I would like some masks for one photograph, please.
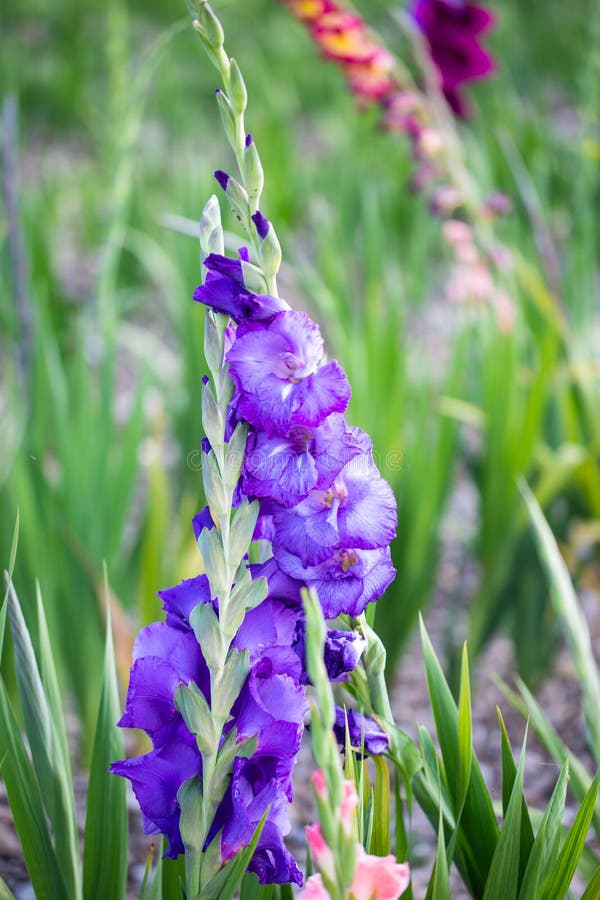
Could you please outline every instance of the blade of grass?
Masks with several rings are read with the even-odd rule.
[[[599,867],[591,880],[588,884],[580,900],[600,900],[600,867]]]
[[[526,746],[526,736],[525,736],[519,762],[502,828],[489,871],[482,900],[516,900],[518,893],[519,885],[522,809],[523,799],[523,781]]]
[[[109,764],[124,756],[123,743],[115,724],[120,714],[120,704],[114,656],[108,589],[106,584],[106,631],[103,681],[90,769],[85,825],[83,871],[83,897],[88,900],[110,897],[119,900],[125,896],[127,876],[127,841],[128,827],[125,786],[124,780],[109,773]]]
[[[522,881],[518,900],[527,900],[538,895],[543,873],[549,860],[557,855],[561,834],[561,825],[565,803],[569,770],[569,766],[566,761],[563,766],[549,802],[541,821],[532,847]]]
[[[529,511],[541,558],[548,572],[551,584],[551,597],[557,613],[564,620],[571,652],[582,689],[584,710],[591,750],[597,765],[600,761],[600,678],[592,650],[589,630],[575,593],[567,567],[561,555],[553,535],[538,503],[525,482],[520,480],[519,487]]]
[[[14,648],[17,679],[28,741],[33,763],[43,802],[52,825],[56,852],[69,896],[78,897],[80,893],[80,876],[79,851],[76,815],[69,760],[64,754],[63,747],[43,686],[31,639],[14,586],[11,581],[8,585],[8,611]],[[46,666],[52,666],[50,648],[45,646]]]
[[[476,758],[473,756],[468,787],[459,826],[463,841],[462,851],[469,854],[469,879],[477,891],[483,892],[499,833],[491,799]],[[454,810],[458,808],[455,786],[459,783],[459,769],[461,762],[459,757],[458,710],[421,619],[421,637],[429,694],[449,789],[452,795],[452,803]]]
[[[517,769],[515,765],[512,748],[500,709],[496,708],[501,732],[502,787],[503,814],[506,816],[517,773]],[[534,836],[526,800],[522,791],[521,793],[522,800],[521,823],[520,857],[519,876],[519,883],[521,882],[529,857],[534,840]]]
[[[551,873],[543,882],[540,900],[563,900],[567,892],[578,864],[579,859],[583,850],[597,800],[599,779],[598,774],[594,779],[579,809]]]

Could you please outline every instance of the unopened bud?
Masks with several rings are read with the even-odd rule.
[[[216,196],[213,194],[209,199],[205,205],[200,220],[200,243],[204,256],[214,253],[221,255],[224,253],[224,243],[219,204]]]
[[[209,44],[216,50],[222,47],[224,43],[224,32],[221,23],[211,8],[209,3],[204,0],[200,6],[200,19],[199,23]]]
[[[255,145],[249,134],[246,140],[246,147],[244,157],[244,162],[245,178],[248,191],[249,200],[253,209],[257,208],[264,185],[264,176],[263,169],[259,155]]]
[[[238,65],[232,57],[230,60],[230,68],[231,88],[230,92],[232,104],[235,113],[242,115],[246,109],[247,103],[247,92],[244,80]]]
[[[281,264],[282,256],[282,250],[273,227],[270,224],[260,247],[262,269],[267,279],[273,278],[277,273]]]

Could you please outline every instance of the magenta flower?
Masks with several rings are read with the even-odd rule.
[[[464,118],[469,115],[469,105],[458,89],[469,81],[488,77],[495,70],[495,63],[492,57],[479,43],[479,36],[493,27],[495,20],[493,13],[486,8],[463,0],[416,0],[411,12],[428,42],[432,58],[440,74],[441,88],[450,106],[457,116]]]

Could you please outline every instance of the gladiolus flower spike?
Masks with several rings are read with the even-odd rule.
[[[295,311],[278,295],[276,279],[282,254],[273,225],[259,209],[263,178],[256,144],[243,127],[247,92],[238,66],[224,53],[222,28],[207,3],[200,3],[195,28],[222,77],[223,89],[216,94],[224,125],[238,163],[239,178],[217,171],[216,178],[245,230],[248,243],[235,259],[225,255],[219,205],[213,196],[206,205],[199,225],[206,277],[193,298],[207,307],[204,351],[211,377],[203,379],[203,483],[208,506],[192,521],[205,572],[160,593],[167,619],[144,628],[136,641],[125,711],[119,725],[144,729],[153,743],[150,753],[112,764],[112,772],[129,778],[143,813],[145,832],[168,838],[167,857],[185,853],[187,896],[209,891],[214,877],[224,878],[252,841],[246,866],[263,883],[302,883],[301,871],[285,846],[293,770],[307,712],[305,626],[301,590],[308,586],[318,593],[324,618],[357,617],[395,578],[389,548],[397,524],[394,494],[374,466],[370,437],[343,419],[351,393],[347,378],[338,362],[326,359],[320,330],[306,313]],[[347,630],[347,620],[324,634],[324,679],[344,680],[356,665],[367,643],[360,633]],[[385,752],[389,741],[373,720],[356,717],[353,728],[375,752]],[[247,554],[252,540],[263,540],[263,564],[250,565]],[[329,723],[330,739],[337,752],[335,710]]]

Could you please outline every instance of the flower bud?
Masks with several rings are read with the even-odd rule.
[[[245,178],[249,199],[253,209],[257,208],[264,185],[264,176],[262,164],[256,147],[250,135],[247,137],[244,159]]]
[[[247,92],[244,80],[238,65],[232,57],[230,60],[230,68],[231,88],[230,92],[233,109],[238,116],[243,114],[247,105]]]
[[[205,1],[201,3],[200,10],[200,18],[199,23],[210,46],[216,50],[222,47],[224,43],[224,32],[220,22],[212,10],[208,2]]]

